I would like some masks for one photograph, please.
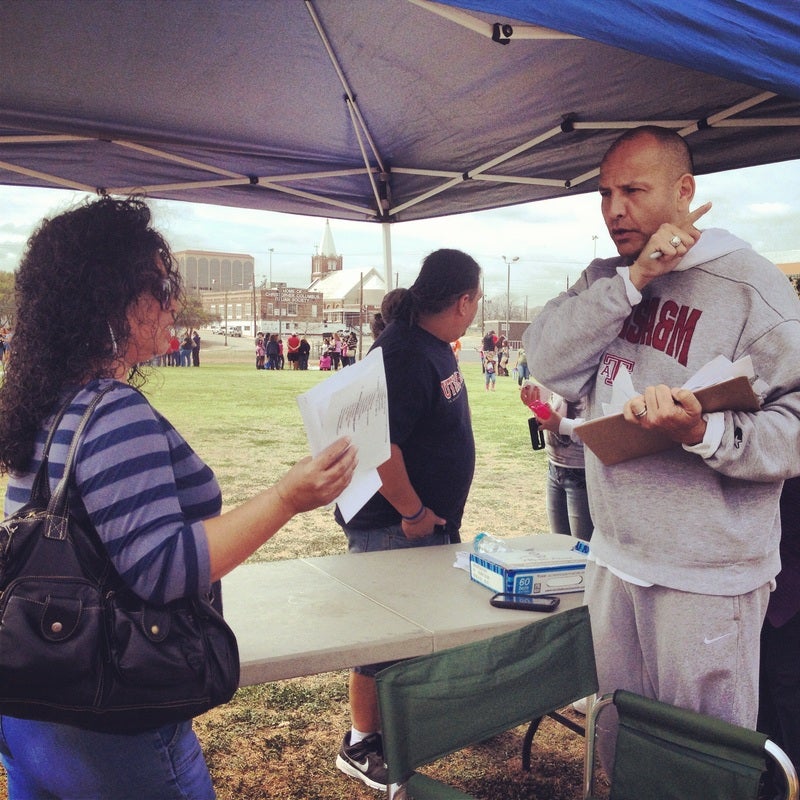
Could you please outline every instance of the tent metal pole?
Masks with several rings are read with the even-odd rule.
[[[384,270],[385,289],[387,293],[392,287],[392,261],[391,238],[391,223],[385,222],[381,223],[383,238],[383,248]]]

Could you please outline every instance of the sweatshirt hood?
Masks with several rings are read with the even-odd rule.
[[[675,271],[683,271],[729,254],[735,251],[745,249],[752,249],[751,245],[723,229],[715,228],[710,228],[702,231],[700,238],[675,267]]]

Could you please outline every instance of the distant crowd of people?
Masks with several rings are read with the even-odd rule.
[[[256,338],[256,369],[281,370],[287,361],[291,370],[308,370],[311,351],[311,345],[305,336],[300,336],[295,332],[290,333],[285,344],[281,335],[276,333],[271,334],[259,332]],[[317,367],[323,371],[337,370],[355,363],[358,340],[355,332],[338,331],[331,336],[324,336]]]
[[[347,333],[340,331],[329,337],[323,337],[323,347],[319,361],[319,369],[323,371],[337,370],[341,367],[345,367],[354,364],[356,360],[356,349],[358,340],[354,330]]]
[[[487,390],[493,390],[497,376],[508,377],[512,371],[520,386],[530,377],[527,358],[524,348],[520,346],[518,350],[514,366],[509,371],[510,351],[510,343],[505,336],[496,334],[492,329],[482,338],[481,347],[479,353]]]
[[[154,366],[200,367],[200,346],[201,338],[197,330],[187,329],[179,339],[177,330],[172,329],[167,350],[163,353],[154,357],[149,363]]]

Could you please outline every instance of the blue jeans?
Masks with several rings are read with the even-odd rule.
[[[551,533],[565,534],[587,541],[591,539],[593,524],[590,513],[586,486],[585,471],[581,469],[558,467],[549,462],[546,492],[546,506]]]
[[[355,529],[348,526],[342,526],[347,537],[349,553],[359,553],[450,544],[451,540],[449,534],[442,528],[438,526],[432,534],[424,538],[408,539],[403,532],[400,523],[380,528],[366,529]]]
[[[4,716],[0,720],[0,759],[8,775],[8,795],[10,800],[164,800],[212,800],[216,797],[200,746],[189,721],[132,736],[99,733],[59,724],[20,719]]]

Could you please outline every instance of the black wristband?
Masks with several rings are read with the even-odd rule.
[[[418,511],[413,515],[409,516],[401,515],[402,520],[408,522],[414,522],[418,520],[423,516],[425,512],[425,507],[423,502]]]

